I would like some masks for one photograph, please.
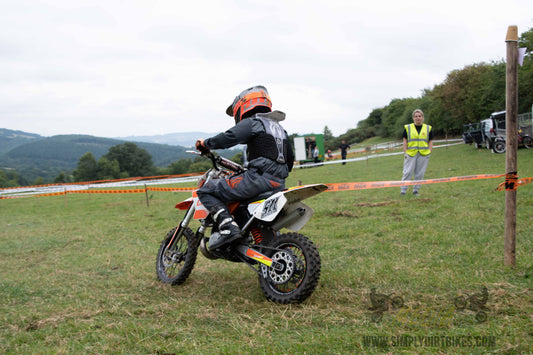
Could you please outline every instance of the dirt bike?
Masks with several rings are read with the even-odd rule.
[[[373,311],[372,317],[371,317],[374,322],[378,322],[382,319],[384,312],[388,310],[391,307],[395,309],[400,308],[404,306],[404,299],[400,296],[394,296],[394,293],[388,295],[386,294],[381,294],[376,292],[375,288],[372,288],[370,294],[370,298],[372,305],[370,309]]]
[[[480,323],[484,323],[487,319],[487,315],[486,311],[489,309],[486,306],[489,297],[487,288],[483,286],[481,292],[473,295],[465,294],[454,298],[454,304],[457,309],[462,310],[468,307],[469,310],[476,312],[475,319]]]
[[[194,267],[199,249],[207,259],[221,259],[233,262],[241,262],[249,266],[258,276],[260,286],[266,298],[271,301],[284,304],[302,302],[312,294],[318,283],[321,270],[321,262],[319,252],[311,240],[298,232],[309,220],[313,214],[313,210],[300,201],[327,190],[327,186],[323,184],[317,184],[297,187],[278,192],[264,193],[249,201],[236,202],[228,204],[228,208],[242,231],[242,237],[227,246],[210,251],[209,242],[220,236],[212,217],[197,197],[197,190],[193,191],[191,197],[177,204],[175,208],[186,211],[183,220],[167,234],[161,244],[157,255],[156,270],[158,278],[164,283],[175,285],[182,284],[190,275]],[[211,152],[204,154],[189,152],[205,156],[211,160],[213,167],[199,179],[198,189],[212,179],[223,178],[245,171],[242,166]],[[189,226],[192,220],[199,220],[200,226],[194,233]],[[286,228],[294,232],[281,233],[282,228]]]

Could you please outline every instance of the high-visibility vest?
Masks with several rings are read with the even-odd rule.
[[[429,134],[432,128],[430,125],[423,124],[419,134],[414,123],[412,123],[404,126],[407,132],[408,141],[406,153],[410,156],[414,156],[418,153],[424,156],[430,154],[429,143]]]

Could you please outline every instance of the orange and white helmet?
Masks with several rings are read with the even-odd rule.
[[[255,109],[260,112],[271,112],[272,104],[267,90],[264,86],[258,85],[259,86],[254,86],[243,91],[236,97],[231,105],[226,109],[226,114],[235,118],[235,122],[236,124],[240,122],[245,114],[250,111]]]

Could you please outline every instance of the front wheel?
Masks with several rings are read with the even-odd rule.
[[[197,256],[197,246],[196,237],[190,228],[183,229],[183,233],[178,237],[176,234],[177,227],[170,231],[162,242],[157,255],[156,266],[156,272],[159,279],[164,283],[175,285],[182,284],[189,276],[194,266]]]
[[[505,142],[501,140],[498,140],[494,142],[493,147],[493,151],[496,153],[500,153],[498,154],[504,153],[506,149]]]
[[[267,299],[274,302],[283,304],[303,302],[306,299],[314,292],[319,280],[321,269],[321,263],[320,256],[316,247],[308,238],[303,235],[296,233],[287,233],[274,237],[268,246],[269,248],[265,254],[274,260],[277,266],[282,266],[277,268],[261,265],[261,273],[259,277],[259,281],[261,288]]]
[[[522,141],[524,148],[528,149],[532,147],[533,145],[533,139],[529,136],[524,136],[522,140]]]

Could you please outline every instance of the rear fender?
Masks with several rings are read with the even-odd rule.
[[[297,208],[302,207],[306,208],[306,214],[301,218],[305,218],[301,227],[298,222],[292,226],[298,229],[291,229],[294,230],[299,230],[311,217],[313,213],[312,209],[300,202],[302,200],[311,197],[328,189],[327,185],[321,184],[316,184],[310,185],[301,186],[282,191],[275,194],[263,201],[259,201],[249,204],[248,209],[251,214],[256,218],[263,221],[268,222],[273,222],[282,211],[290,212]]]

